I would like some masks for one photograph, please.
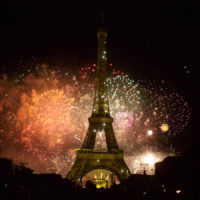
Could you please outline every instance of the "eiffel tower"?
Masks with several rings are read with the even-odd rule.
[[[123,158],[123,150],[120,150],[117,143],[112,125],[113,119],[110,115],[108,95],[108,91],[107,87],[105,83],[107,76],[106,48],[106,44],[107,32],[104,26],[100,26],[97,31],[98,45],[98,51],[97,66],[95,84],[95,91],[93,107],[92,114],[89,119],[89,127],[83,144],[81,149],[77,150],[76,155],[76,159],[71,169],[67,175],[67,178],[77,183],[78,184],[82,184],[82,180],[85,175],[89,172],[96,169],[105,169],[112,172],[113,174],[117,176],[119,180],[125,180],[131,174]],[[95,148],[95,143],[98,131],[104,132],[107,149]]]

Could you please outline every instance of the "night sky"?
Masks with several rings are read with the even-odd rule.
[[[90,3],[86,3],[86,1],[70,3],[67,1],[39,1],[29,0],[25,1],[9,0],[0,1],[0,65],[22,59],[28,59],[34,56],[40,61],[52,62],[55,64],[62,61],[76,65],[84,65],[91,64],[96,62],[97,45],[96,30],[97,32],[99,12],[103,11],[105,15],[105,24],[108,30],[108,62],[112,63],[120,69],[128,73],[135,78],[140,77],[159,80],[166,80],[176,88],[186,99],[192,108],[192,118],[188,127],[182,135],[175,140],[180,149],[186,150],[192,146],[198,144],[199,136],[199,80],[199,66],[200,44],[200,4],[181,1],[152,1],[138,1],[141,3],[134,3],[131,1],[110,2],[109,4],[104,1]],[[7,70],[8,73],[12,73],[16,70],[14,65],[10,65]]]

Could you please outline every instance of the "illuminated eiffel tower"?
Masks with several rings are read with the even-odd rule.
[[[107,30],[102,26],[98,28],[97,36],[98,38],[98,54],[96,75],[95,86],[95,92],[93,108],[91,117],[89,119],[89,127],[83,144],[81,149],[77,150],[76,159],[74,164],[71,169],[67,175],[67,178],[72,180],[79,184],[82,184],[82,180],[85,175],[89,172],[96,169],[105,169],[110,171],[117,176],[119,180],[124,180],[130,175],[130,171],[127,166],[123,158],[123,151],[119,149],[115,136],[114,131],[112,125],[113,119],[110,115],[108,96],[108,90],[105,82],[107,78],[107,74],[106,49]],[[98,132],[104,133],[105,143],[107,148],[98,148],[98,145],[95,144],[97,137]]]

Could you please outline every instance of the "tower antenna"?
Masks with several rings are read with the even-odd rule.
[[[104,14],[105,13],[101,12],[101,24],[103,27],[104,23]]]

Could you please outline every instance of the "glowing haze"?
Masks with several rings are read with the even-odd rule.
[[[70,73],[61,69],[53,70],[49,69],[48,66],[43,64],[34,70],[26,69],[26,71],[13,78],[9,78],[4,73],[0,81],[0,156],[10,158],[16,163],[23,162],[37,173],[46,173],[50,172],[59,173],[65,176],[74,160],[75,155],[74,150],[81,147],[83,141],[88,127],[88,118],[91,114],[92,108],[94,88],[94,77],[96,65],[80,68],[79,72]],[[182,96],[162,83],[156,83],[144,80],[136,81],[130,78],[122,72],[115,70],[111,65],[109,68],[109,77],[106,82],[109,90],[109,95],[111,115],[114,119],[113,125],[119,145],[125,152],[125,158],[133,174],[141,169],[141,162],[151,162],[162,160],[167,154],[166,149],[169,149],[168,139],[182,132],[189,122],[190,116],[190,109],[187,103]],[[153,154],[148,154],[150,148],[153,152],[159,152],[159,156],[153,158]],[[147,134],[148,130],[151,130],[153,134]],[[140,160],[140,165],[135,162]],[[146,152],[148,156],[144,157]]]

